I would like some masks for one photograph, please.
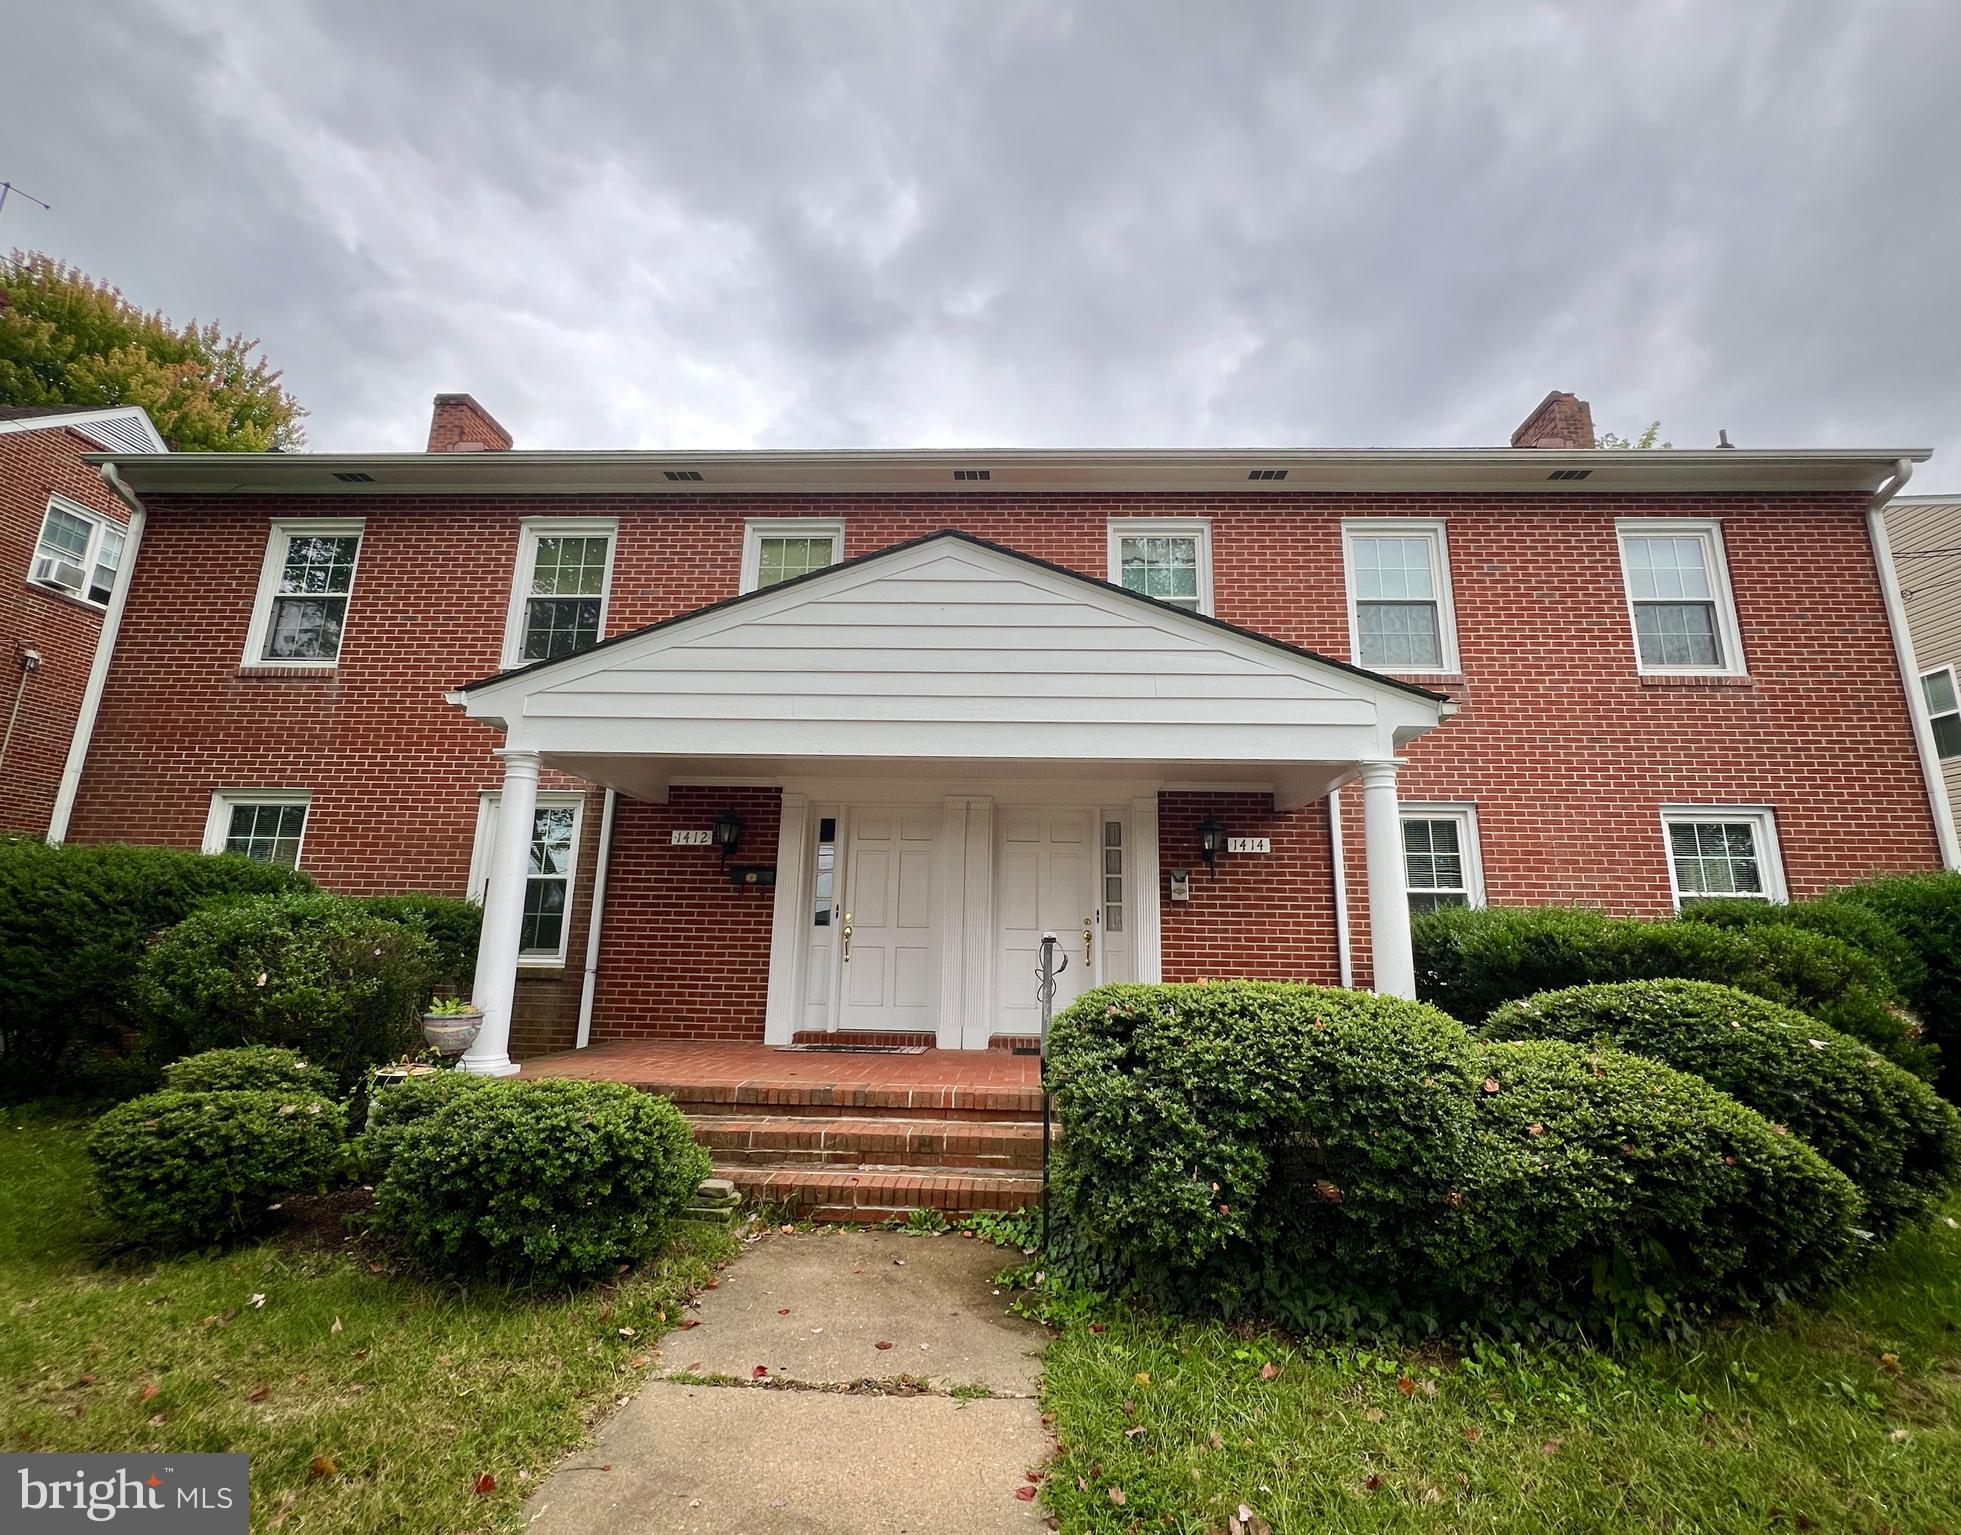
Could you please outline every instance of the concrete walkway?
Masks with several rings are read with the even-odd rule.
[[[527,1502],[524,1519],[534,1535],[654,1535],[855,1535],[859,1533],[1008,1535],[1043,1528],[1039,1505],[1015,1496],[1049,1452],[1036,1400],[1041,1329],[1010,1316],[990,1280],[1012,1257],[987,1243],[955,1236],[917,1237],[834,1228],[762,1239],[701,1296],[698,1326],[666,1336],[657,1377],[604,1426],[592,1451],[571,1457]]]

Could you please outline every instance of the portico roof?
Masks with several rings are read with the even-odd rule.
[[[473,718],[505,728],[509,747],[541,751],[554,766],[643,797],[661,797],[668,782],[766,781],[808,771],[1068,776],[1265,785],[1287,800],[1313,798],[1365,760],[1384,760],[1455,709],[1443,696],[1214,618],[1187,611],[958,531],[942,531],[618,636],[581,652],[471,682],[448,696]]]

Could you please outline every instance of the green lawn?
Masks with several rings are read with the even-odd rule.
[[[112,1238],[94,1211],[79,1121],[0,1112],[0,1442],[9,1450],[242,1450],[250,1455],[253,1529],[295,1532],[440,1532],[515,1530],[522,1496],[646,1368],[646,1354],[683,1297],[733,1254],[734,1240],[718,1228],[685,1225],[672,1253],[606,1289],[567,1298],[531,1299],[499,1290],[392,1277],[335,1241],[272,1240],[214,1255],[139,1262],[100,1261]]]
[[[1418,1531],[1643,1532],[1859,1531],[1867,1535],[1961,1533],[1961,1233],[1951,1224],[1960,1204],[1930,1232],[1904,1239],[1828,1307],[1718,1331],[1692,1346],[1657,1347],[1618,1359],[1543,1350],[1488,1349],[1466,1360],[1446,1353],[1305,1348],[1217,1327],[1113,1315],[1098,1326],[1074,1323],[1046,1354],[1045,1403],[1064,1448],[1044,1491],[1066,1531],[1225,1531],[1242,1503],[1276,1532]]]

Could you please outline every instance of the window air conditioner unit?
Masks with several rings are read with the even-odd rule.
[[[36,558],[33,568],[34,579],[38,582],[54,586],[72,593],[78,593],[82,590],[86,577],[81,566],[53,555],[43,555]]]

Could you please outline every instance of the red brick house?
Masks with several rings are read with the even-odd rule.
[[[1902,679],[1880,505],[1924,452],[1596,451],[1585,404],[1554,393],[1502,448],[1336,451],[523,452],[469,396],[440,396],[425,454],[107,457],[145,518],[78,790],[55,834],[196,846],[295,861],[334,889],[467,891],[487,900],[475,1069],[591,1038],[919,1040],[970,1048],[1033,1032],[1035,947],[1052,930],[1071,959],[1059,1001],[1100,980],[1268,976],[1411,990],[1409,912],[1444,902],[1568,902],[1651,915],[1702,892],[1799,897],[1865,873],[1954,863],[1953,829],[1928,792],[1924,709]]]
[[[1,407],[0,406],[0,722],[0,833],[48,834],[55,811],[103,622],[124,555],[127,509],[83,455],[98,452],[162,453],[166,448],[142,408]]]

